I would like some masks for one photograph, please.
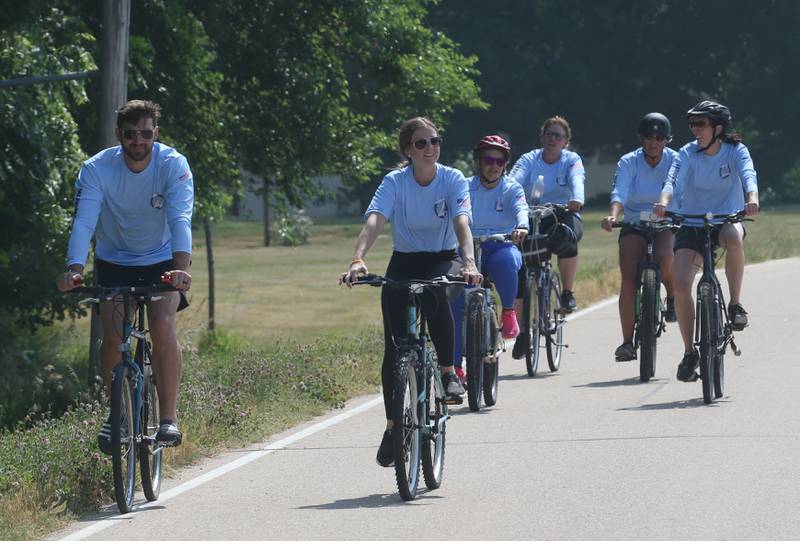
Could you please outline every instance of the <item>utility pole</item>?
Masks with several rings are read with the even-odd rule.
[[[127,100],[127,87],[130,19],[130,0],[102,0],[102,55],[100,67],[101,91],[99,108],[98,145],[98,151],[113,146],[118,143],[115,135],[116,119],[116,112]],[[99,310],[95,308],[92,312],[90,346],[90,365],[89,369],[90,387],[94,384],[100,372],[100,346],[102,342],[102,328],[99,315]]]

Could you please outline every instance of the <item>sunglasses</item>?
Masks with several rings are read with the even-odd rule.
[[[644,141],[645,140],[654,140],[660,143],[665,141],[666,137],[661,134],[657,134],[659,135],[651,135],[643,136]]]
[[[153,138],[154,134],[154,130],[149,129],[137,130],[132,129],[128,129],[123,131],[123,135],[126,140],[135,140],[138,134],[141,138],[145,140],[149,140]]]
[[[708,126],[709,124],[707,120],[696,120],[694,121],[690,121],[689,123],[689,127],[692,128],[704,128]]]
[[[439,146],[442,142],[442,138],[437,136],[426,139],[419,139],[413,142],[414,147],[419,150],[426,148],[429,144],[433,146]]]
[[[546,138],[548,138],[558,140],[562,140],[567,138],[566,134],[558,132],[546,132],[542,135]]]
[[[485,165],[489,166],[496,165],[500,167],[504,166],[507,160],[502,157],[497,157],[483,156],[482,161]]]

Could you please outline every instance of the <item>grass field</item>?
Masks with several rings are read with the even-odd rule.
[[[368,325],[380,323],[379,291],[371,288],[349,289],[337,285],[337,276],[347,268],[361,224],[355,217],[352,222],[313,226],[309,245],[297,247],[263,247],[261,223],[225,221],[215,226],[214,253],[216,262],[217,290],[216,320],[218,325],[246,339],[266,344],[281,339],[291,339],[306,343],[321,335],[342,336]],[[580,259],[576,295],[582,307],[616,293],[619,286],[617,263],[617,233],[608,234],[599,227],[604,211],[594,210],[584,213],[584,237],[580,245]],[[746,246],[749,262],[800,255],[800,207],[779,207],[772,210],[768,208],[749,226]],[[205,325],[207,314],[207,272],[203,239],[199,231],[195,238],[193,273],[192,306],[182,316],[182,324],[192,327]],[[370,270],[381,273],[385,270],[391,250],[391,235],[388,227],[365,259]]]

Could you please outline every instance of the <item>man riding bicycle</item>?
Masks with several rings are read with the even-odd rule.
[[[183,437],[177,425],[176,405],[181,369],[181,351],[177,341],[175,326],[176,312],[188,306],[184,292],[191,287],[190,264],[192,239],[191,222],[194,198],[192,173],[185,157],[172,148],[158,142],[160,106],[151,101],[130,100],[117,113],[116,135],[120,145],[103,150],[84,163],[76,183],[76,201],[74,221],[68,246],[67,271],[58,278],[58,289],[64,293],[81,284],[92,235],[95,239],[95,271],[98,284],[104,287],[144,286],[159,283],[165,278],[180,292],[166,292],[158,302],[152,302],[148,307],[150,333],[153,341],[153,364],[162,416],[156,440],[164,446],[179,446]],[[112,368],[120,361],[119,345],[125,311],[113,302],[102,302],[100,308],[104,339],[101,350],[101,375],[110,389]],[[111,442],[110,422],[106,420],[98,436],[99,448],[110,455]]]
[[[757,177],[748,149],[742,143],[739,134],[729,132],[731,113],[727,106],[705,99],[686,112],[690,128],[696,140],[683,146],[672,165],[658,203],[653,208],[653,212],[660,217],[665,216],[667,204],[675,197],[680,212],[687,214],[731,214],[744,209],[748,217],[759,213]],[[699,356],[693,345],[694,321],[695,316],[692,295],[692,285],[697,269],[702,267],[702,256],[704,233],[702,220],[686,219],[676,236],[673,275],[676,312],[685,350],[683,358],[678,367],[677,378],[682,381],[695,381]],[[742,223],[726,223],[715,229],[711,240],[726,251],[726,273],[729,289],[728,315],[732,330],[741,331],[748,325],[747,313],[740,302],[745,260],[743,242],[746,233]]]

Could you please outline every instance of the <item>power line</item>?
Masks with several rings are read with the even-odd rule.
[[[30,85],[51,82],[82,79],[93,77],[99,75],[99,70],[94,70],[90,71],[78,72],[56,75],[48,75],[28,77],[4,80],[0,80],[0,88],[7,87],[29,86]]]

